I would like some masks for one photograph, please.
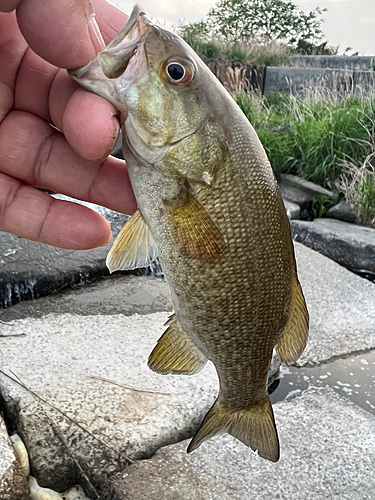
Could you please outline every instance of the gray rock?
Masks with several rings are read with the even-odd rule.
[[[0,417],[0,496],[1,500],[31,500],[27,480],[22,470],[22,468],[14,453],[12,445],[8,436],[5,424],[1,416]]]
[[[375,459],[375,417],[348,402],[329,389],[320,390],[311,389],[293,398],[276,404],[274,409],[281,445],[281,460],[275,464],[265,461],[233,438],[227,435],[216,437],[206,442],[194,453],[187,455],[185,451],[186,443],[181,443],[161,449],[151,460],[142,461],[130,466],[113,481],[118,500],[158,499],[169,500],[212,500],[285,499],[310,498],[316,500],[347,499],[345,500],[374,499],[375,483],[374,467]]]
[[[326,215],[326,217],[340,220],[352,223],[356,223],[358,218],[356,212],[350,204],[343,199],[341,202],[334,206],[329,209]]]
[[[82,290],[63,294],[62,309],[72,308],[76,314],[60,313],[59,298],[47,297],[34,318],[30,316],[18,320],[13,313],[31,305],[24,303],[3,313],[1,321],[12,321],[9,325],[1,324],[0,361],[6,374],[12,371],[32,390],[64,414],[38,401],[24,389],[4,376],[0,375],[0,388],[9,414],[15,421],[29,451],[33,470],[40,485],[61,491],[81,480],[76,460],[98,489],[103,500],[110,499],[112,493],[108,485],[110,476],[121,471],[127,462],[126,457],[137,459],[150,457],[158,448],[192,436],[217,393],[218,386],[214,367],[209,364],[199,374],[189,377],[160,376],[150,371],[147,366],[147,357],[164,329],[163,324],[170,313],[161,312],[144,316],[119,314],[118,303],[128,301],[120,295],[125,289],[125,282],[114,291],[109,302],[105,298],[112,283],[108,282],[91,287],[87,301]],[[299,364],[313,363],[339,355],[375,347],[375,331],[373,319],[375,315],[375,285],[354,275],[329,259],[301,245],[296,244],[299,273],[311,317],[310,340]],[[140,277],[131,286],[133,291],[141,298],[143,282],[146,292],[142,312],[148,311],[159,292],[150,278],[144,282]],[[101,377],[126,385],[122,387],[91,376]],[[125,312],[130,313],[135,304],[122,305]],[[84,317],[86,305],[93,314]],[[87,494],[94,498],[93,494],[86,483]],[[25,333],[24,337],[5,337]],[[79,305],[74,309],[75,296]],[[34,301],[38,308],[41,301]]]
[[[300,221],[291,221],[292,234],[294,239],[332,259],[344,266],[356,270],[368,270],[375,273],[375,229],[364,227],[333,219],[316,219],[312,222]]]
[[[102,500],[112,497],[107,485],[109,476],[123,469],[129,458],[133,460],[150,456],[160,447],[192,436],[217,395],[218,385],[216,372],[210,363],[198,374],[190,377],[162,376],[151,372],[147,366],[147,357],[164,330],[163,326],[170,313],[156,313],[148,316],[101,315],[84,317],[70,314],[51,314],[41,318],[18,320],[9,325],[2,325],[2,334],[26,333],[24,337],[1,338],[1,345],[3,372],[10,374],[10,370],[18,376],[26,386],[48,403],[43,403],[3,374],[0,378],[1,391],[9,413],[14,419],[28,449],[33,472],[41,486],[61,491],[80,481],[77,462],[98,489]]]
[[[104,247],[83,251],[61,249],[44,244],[26,240],[10,234],[0,232],[0,246],[2,250],[0,258],[0,309],[9,307],[21,301],[42,297],[66,287],[72,287],[86,283],[96,278],[109,275],[108,269],[105,264],[105,260],[112,243]],[[111,224],[112,231],[115,237],[129,217],[92,204],[81,202],[81,203],[94,209],[107,218]],[[156,261],[149,268],[142,270],[136,270],[126,273],[135,275],[150,274],[161,275],[160,265]],[[56,195],[60,199],[73,200],[65,196]]]
[[[167,284],[163,279],[150,276],[139,276],[125,275],[118,273],[117,275],[107,276],[96,282],[72,289],[66,289],[58,293],[35,300],[20,303],[3,311],[0,319],[5,322],[30,317],[42,317],[51,313],[69,313],[86,316],[100,314],[110,315],[115,314],[123,314],[127,316],[134,314],[149,314],[154,312],[169,311],[173,308],[169,289]]]
[[[352,273],[333,261],[314,251],[296,242],[295,246],[297,263],[299,277],[306,300],[310,316],[310,322],[309,339],[305,350],[296,364],[300,366],[308,364],[313,364],[354,352],[363,351],[375,348],[375,284]]]
[[[317,196],[322,195],[332,198],[335,196],[332,192],[313,183],[305,180],[297,176],[289,174],[280,174],[278,181],[279,186],[283,199],[291,201],[296,204],[302,206],[314,200]]]
[[[285,199],[283,199],[283,201],[287,214],[287,215],[290,220],[293,219],[297,219],[299,218],[300,210],[300,206],[297,204]]]

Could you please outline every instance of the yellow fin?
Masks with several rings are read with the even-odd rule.
[[[111,273],[117,270],[130,270],[147,266],[157,258],[158,254],[157,247],[150,230],[139,210],[138,209],[123,227],[115,240],[106,260],[106,265]]]
[[[198,431],[188,446],[187,452],[189,453],[195,450],[206,440],[221,432],[227,432],[255,451],[258,450],[259,456],[268,460],[275,462],[279,460],[279,442],[272,408],[268,393],[259,404],[248,409],[240,410],[229,409],[222,406],[218,399],[214,404],[205,417]]]
[[[199,202],[184,186],[182,189],[182,202],[180,206],[174,210],[170,210],[169,214],[173,236],[180,251],[184,256],[209,262],[213,260],[225,250],[225,241],[219,229],[203,206]]]
[[[309,323],[309,317],[305,301],[301,287],[296,276],[294,277],[292,283],[292,295],[288,320],[280,339],[276,347],[277,354],[282,362],[286,364],[291,364],[299,358],[303,351],[307,343]]]
[[[183,331],[178,323],[174,313],[164,325],[168,327],[149,356],[148,365],[152,371],[162,374],[194,374],[201,370],[208,360],[195,345],[188,335]]]

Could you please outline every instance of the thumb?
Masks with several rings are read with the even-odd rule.
[[[82,66],[88,63],[105,45],[94,16],[94,9],[91,0],[55,0],[46,2],[45,0],[23,0],[17,8],[17,21],[23,35],[32,50],[45,60],[56,66],[64,68],[72,68]]]

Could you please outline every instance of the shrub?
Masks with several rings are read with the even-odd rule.
[[[275,173],[293,173],[318,184],[332,188],[338,186],[343,169],[343,160],[349,160],[360,165],[372,150],[375,136],[375,98],[348,95],[343,98],[326,92],[312,94],[306,99],[287,95],[271,94],[263,97],[261,105],[255,106],[252,97],[239,94],[235,96],[238,103],[255,128],[268,155]]]

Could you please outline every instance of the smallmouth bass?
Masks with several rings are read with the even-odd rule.
[[[188,452],[195,450],[205,440],[220,432],[228,432],[268,460],[279,460],[279,445],[273,412],[267,390],[267,374],[274,347],[283,362],[289,364],[300,356],[306,344],[308,328],[308,313],[297,275],[289,223],[275,178],[263,148],[252,126],[231,97],[197,55],[180,37],[151,23],[136,5],[126,26],[102,52],[85,67],[70,71],[71,76],[85,88],[107,99],[120,111],[123,136],[123,149],[138,209],[120,232],[107,258],[110,271],[148,266],[158,256],[171,292],[175,312],[166,324],[167,328],[149,357],[149,367],[157,373],[192,374],[200,370],[209,359],[214,364],[220,381],[219,395],[188,447]]]

